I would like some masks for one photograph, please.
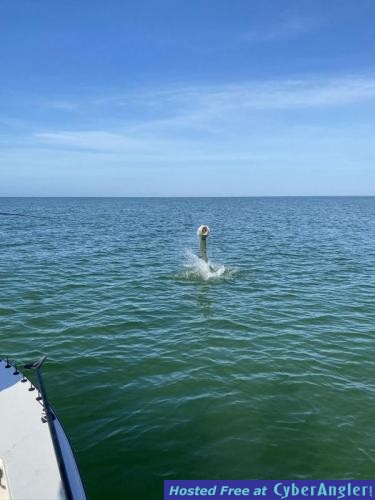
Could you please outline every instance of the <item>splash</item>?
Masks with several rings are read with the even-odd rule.
[[[223,265],[218,265],[210,261],[206,262],[195,254],[190,250],[186,250],[185,255],[184,266],[185,270],[179,276],[186,279],[204,280],[205,281],[229,278],[235,274],[237,270],[233,268],[227,268]]]

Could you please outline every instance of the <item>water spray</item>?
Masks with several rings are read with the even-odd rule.
[[[201,258],[206,262],[208,262],[207,251],[207,247],[206,240],[210,233],[210,228],[206,225],[202,225],[198,228],[197,233],[200,239],[200,244]]]

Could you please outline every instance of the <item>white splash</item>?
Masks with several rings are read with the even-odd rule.
[[[182,274],[182,278],[203,280],[205,281],[218,279],[222,278],[226,278],[231,276],[237,271],[234,269],[228,269],[223,265],[218,265],[210,261],[206,262],[195,254],[190,250],[186,250],[185,255],[184,267],[185,269]]]

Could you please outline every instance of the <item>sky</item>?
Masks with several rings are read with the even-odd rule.
[[[0,196],[256,196],[375,195],[375,2],[371,0],[120,0],[98,1],[2,0],[0,4]]]

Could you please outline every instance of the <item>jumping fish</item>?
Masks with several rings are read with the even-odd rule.
[[[201,258],[207,263],[208,263],[207,250],[207,245],[206,240],[209,235],[210,231],[209,227],[206,225],[202,225],[198,228],[197,233],[200,239],[200,246]]]

